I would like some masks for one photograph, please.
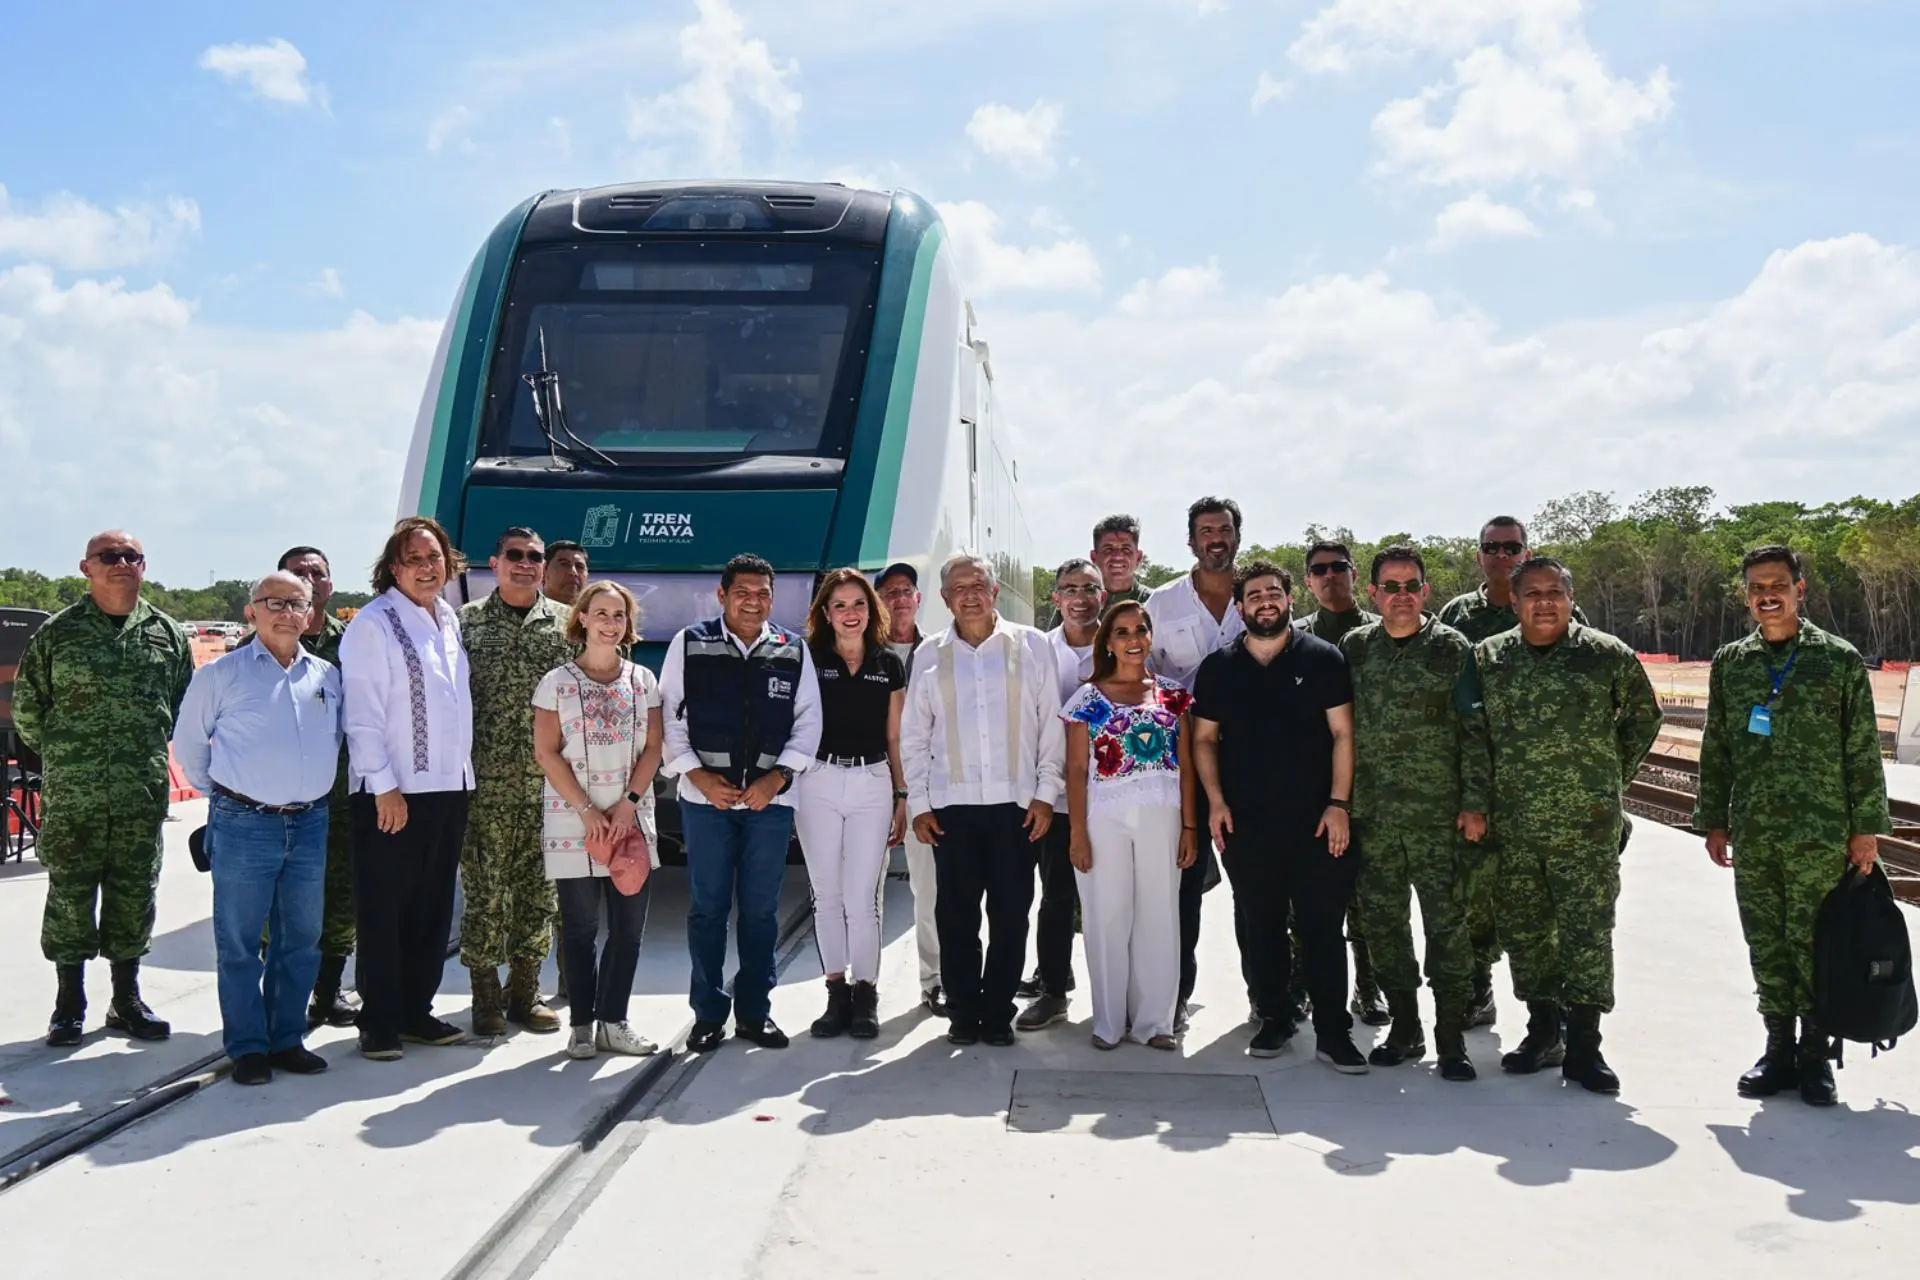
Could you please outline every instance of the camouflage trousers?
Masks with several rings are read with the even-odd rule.
[[[1523,1001],[1591,1005],[1610,1012],[1614,1002],[1613,932],[1620,885],[1620,851],[1617,837],[1581,840],[1516,830],[1503,837],[1497,880],[1499,933],[1508,951],[1516,996]]]
[[[1738,843],[1734,851],[1735,893],[1762,1015],[1795,1016],[1813,1012],[1813,964],[1815,923],[1823,900],[1840,880],[1847,863],[1844,844],[1756,841]]]
[[[481,780],[474,793],[461,856],[461,879],[466,905],[460,929],[461,961],[470,968],[496,968],[514,961],[543,962],[552,947],[552,926],[557,912],[555,892],[544,871],[540,790],[517,784],[504,786]]]
[[[81,964],[100,955],[115,961],[142,958],[150,949],[155,918],[156,891],[162,860],[164,810],[154,813],[152,798],[143,794],[137,802],[119,808],[110,797],[84,796],[78,804],[58,795],[48,801],[35,852],[46,871],[48,884],[41,936],[43,955],[56,965]]]
[[[1420,969],[1412,935],[1409,891],[1417,894],[1425,939],[1425,972],[1438,1004],[1465,1006],[1471,998],[1473,957],[1467,934],[1466,903],[1471,854],[1464,850],[1450,823],[1443,832],[1370,830],[1366,834],[1366,861],[1361,865],[1355,900],[1379,986],[1385,991],[1416,991],[1420,984]]]
[[[1478,863],[1467,870],[1465,887],[1467,927],[1474,970],[1487,972],[1501,958],[1502,952],[1495,902],[1498,891],[1500,855],[1493,836],[1490,832],[1482,842],[1482,855]]]
[[[356,925],[352,859],[352,824],[345,792],[341,789],[330,799],[320,950],[321,956],[344,958],[353,954],[356,939]]]

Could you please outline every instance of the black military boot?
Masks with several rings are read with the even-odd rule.
[[[1423,1029],[1420,1022],[1417,991],[1389,991],[1386,998],[1391,1012],[1391,1028],[1386,1038],[1369,1052],[1368,1061],[1373,1066],[1390,1067],[1421,1059],[1427,1051]]]
[[[1562,1065],[1565,1054],[1565,1045],[1561,1035],[1562,1009],[1552,1002],[1529,1001],[1528,1032],[1518,1047],[1502,1056],[1501,1066],[1504,1071],[1515,1074],[1533,1074],[1545,1067]],[[1470,1010],[1470,1016],[1477,1018],[1477,1014]]]
[[[1367,1026],[1384,1026],[1398,1019],[1384,1000],[1376,980],[1367,945],[1359,939],[1352,939],[1350,943],[1354,967],[1355,988],[1350,1010],[1354,1017]]]
[[[57,969],[57,989],[56,1004],[49,1024],[46,1044],[51,1047],[68,1047],[80,1044],[83,1036],[86,1007],[83,965],[59,965]]]
[[[1798,1085],[1799,1079],[1794,1019],[1789,1015],[1768,1015],[1764,1018],[1767,1031],[1766,1049],[1760,1059],[1738,1079],[1737,1090],[1740,1096],[1752,1098],[1769,1097]]]
[[[853,1000],[852,989],[844,977],[830,977],[826,981],[828,999],[826,1011],[810,1027],[810,1034],[817,1038],[834,1038],[846,1033],[851,1027],[853,1020]]]
[[[1802,1017],[1797,1068],[1799,1090],[1803,1101],[1813,1106],[1831,1106],[1837,1103],[1837,1089],[1831,1065],[1832,1041],[1809,1017]]]
[[[849,1029],[851,1036],[858,1039],[871,1039],[878,1036],[880,1027],[877,1016],[877,987],[873,982],[855,981],[851,989],[851,1019]]]
[[[1494,1025],[1497,1019],[1497,1009],[1493,990],[1491,967],[1476,966],[1473,975],[1473,990],[1471,1003],[1468,1010],[1468,1028]]]
[[[1468,1023],[1468,1012],[1464,1005],[1442,1003],[1436,1011],[1435,1040],[1439,1065],[1439,1074],[1444,1080],[1462,1082],[1475,1080],[1478,1074],[1468,1055],[1464,1036]]]
[[[164,1040],[170,1037],[170,1023],[157,1018],[141,997],[138,983],[139,959],[111,962],[113,996],[105,1021],[106,1028],[120,1031],[137,1040],[150,1041]]]
[[[1612,1094],[1619,1092],[1620,1080],[1602,1056],[1600,1025],[1602,1011],[1597,1005],[1571,1005],[1567,1011],[1567,1029],[1566,1046],[1562,1068],[1563,1078],[1577,1083],[1590,1092]]]
[[[357,996],[342,987],[346,956],[323,956],[307,1014],[309,1030],[324,1024],[336,1027],[347,1027],[355,1025],[360,1004]]]

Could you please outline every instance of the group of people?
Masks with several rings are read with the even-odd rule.
[[[60,976],[49,1044],[77,1044],[84,1024],[83,962],[101,953],[114,963],[110,1025],[142,1039],[167,1035],[136,982],[151,934],[168,736],[189,779],[212,798],[203,851],[212,875],[224,1042],[243,1083],[325,1068],[302,1043],[312,1025],[355,1023],[367,1058],[467,1036],[434,1014],[459,871],[467,898],[459,935],[478,1035],[561,1029],[538,984],[557,927],[573,1057],[656,1050],[626,1019],[657,850],[655,775],[675,778],[688,866],[691,1050],[708,1052],[733,1033],[767,1049],[789,1043],[771,1015],[779,891],[796,834],[811,884],[826,1003],[812,1036],[878,1035],[882,889],[890,848],[906,845],[922,1002],[957,1044],[1007,1045],[1070,1016],[1075,928],[1083,935],[1094,1046],[1176,1049],[1189,1017],[1203,893],[1227,881],[1256,1058],[1276,1056],[1309,1020],[1317,1059],[1346,1074],[1415,1061],[1428,1053],[1419,992],[1424,964],[1440,1076],[1474,1080],[1465,1032],[1495,1019],[1491,966],[1505,951],[1528,1031],[1499,1065],[1521,1075],[1552,1067],[1590,1091],[1618,1091],[1600,1033],[1614,1002],[1613,930],[1628,823],[1622,799],[1662,722],[1652,686],[1632,649],[1585,623],[1565,564],[1530,552],[1522,522],[1497,516],[1480,530],[1482,586],[1433,610],[1424,556],[1405,544],[1373,555],[1364,582],[1346,545],[1317,541],[1305,557],[1315,612],[1296,621],[1292,574],[1267,560],[1240,561],[1241,509],[1211,496],[1188,509],[1189,571],[1147,592],[1138,521],[1116,514],[1094,526],[1089,554],[1058,567],[1045,632],[1001,615],[996,564],[962,551],[937,567],[951,627],[923,637],[919,566],[824,574],[801,632],[772,622],[776,571],[758,555],[734,556],[719,579],[719,615],[675,634],[657,675],[629,659],[642,619],[624,586],[590,579],[584,549],[513,527],[497,540],[493,593],[456,611],[441,597],[465,563],[432,519],[401,520],[374,568],[375,599],[346,625],[326,613],[332,575],[322,552],[295,547],[251,593],[252,640],[196,673],[181,629],[138,599],[145,557],[124,532],[95,537],[83,563],[91,594],[37,632],[19,669],[18,727],[45,761],[46,953]],[[1732,866],[1768,1043],[1739,1092],[1835,1101],[1827,1035],[1812,1021],[1812,919],[1846,862],[1869,867],[1890,824],[1870,684],[1859,654],[1800,615],[1805,579],[1794,551],[1770,545],[1742,565],[1755,633],[1715,655],[1697,821],[1714,861]],[[1366,1055],[1353,1042],[1354,1017],[1388,1029]],[[737,974],[725,984],[727,921],[736,914]],[[357,996],[341,982],[357,937]],[[1037,968],[1023,982],[1032,917]]]

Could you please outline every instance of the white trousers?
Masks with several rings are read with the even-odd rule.
[[[916,941],[921,992],[925,993],[940,985],[940,949],[935,910],[937,899],[935,854],[932,847],[919,841],[910,824],[903,840],[910,887],[914,902]]]
[[[1094,810],[1086,819],[1093,858],[1091,871],[1075,872],[1081,905],[1083,939],[1090,979],[1094,1034],[1113,1044],[1126,1036],[1143,1043],[1155,1035],[1172,1034],[1180,977],[1178,892],[1180,873],[1177,862],[1181,823],[1177,806],[1156,805]]]
[[[817,762],[796,779],[795,826],[811,881],[815,932],[824,972],[846,974],[849,981],[877,981],[881,947],[881,900],[893,806],[891,778],[886,763],[854,768]]]

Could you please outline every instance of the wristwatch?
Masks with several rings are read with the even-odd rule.
[[[1351,812],[1351,801],[1343,799],[1331,798],[1328,802],[1329,807],[1338,809],[1344,811]]]
[[[893,792],[893,798],[896,800],[905,800],[909,798],[907,789],[895,789]]]
[[[783,794],[793,785],[795,774],[793,768],[777,763],[770,772],[779,773],[783,779],[783,784],[778,794]]]
[[[625,793],[626,800],[631,804],[638,806],[641,802],[642,798],[641,794],[635,791],[630,790]]]

